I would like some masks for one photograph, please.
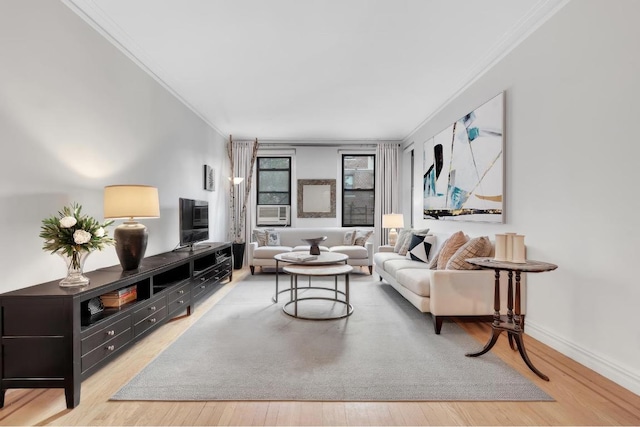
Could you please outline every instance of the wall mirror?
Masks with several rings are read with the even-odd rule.
[[[297,214],[298,218],[336,218],[336,179],[319,180],[297,179]]]

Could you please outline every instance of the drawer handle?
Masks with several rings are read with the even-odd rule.
[[[113,351],[115,348],[115,346],[114,345],[110,345],[105,348],[109,351]]]
[[[115,335],[115,331],[114,330],[110,330],[105,333],[109,336],[113,336]]]
[[[184,290],[181,290],[177,293],[181,294],[184,294]]]
[[[184,304],[184,301],[183,300],[179,300],[178,303],[180,304]]]
[[[150,308],[149,306],[149,310],[154,311],[156,310],[156,307],[155,306],[151,306]]]
[[[201,289],[205,289],[206,286],[205,285],[201,285],[200,287]]]
[[[150,321],[148,322],[152,323],[156,323],[156,319],[154,318],[152,318],[148,320]]]
[[[201,277],[200,280],[203,281],[208,280],[204,277]]]

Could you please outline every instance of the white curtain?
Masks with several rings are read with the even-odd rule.
[[[233,185],[236,199],[234,215],[237,221],[241,220],[240,219],[246,191],[250,179],[255,180],[255,174],[251,174],[251,166],[252,156],[254,152],[254,145],[258,141],[233,141],[233,153],[234,177],[240,177],[245,179],[239,184]],[[252,185],[250,194],[247,200],[244,225],[244,242],[251,242],[251,233],[254,227],[253,223],[255,216],[254,210],[255,208],[255,185]],[[246,264],[247,255],[245,246],[245,254],[244,259]]]
[[[399,196],[400,191],[399,186],[400,143],[379,143],[376,149],[376,185],[375,212],[375,234],[377,237],[379,245],[387,244],[388,240],[388,230],[382,229],[382,215],[390,213],[400,213]]]

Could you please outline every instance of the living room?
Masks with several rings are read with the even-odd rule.
[[[625,404],[611,424],[639,424],[636,401],[640,390],[640,339],[633,316],[640,293],[632,273],[633,249],[640,236],[633,218],[639,207],[633,188],[640,177],[634,161],[638,150],[633,148],[640,59],[636,46],[640,31],[635,23],[640,7],[634,0],[575,0],[563,3],[549,18],[450,97],[438,110],[417,120],[414,131],[396,142],[401,146],[402,163],[399,199],[406,222],[444,232],[461,230],[473,236],[515,232],[525,235],[529,258],[558,264],[557,271],[527,277],[527,336],[539,343],[535,348],[571,359],[576,382],[604,383],[612,402],[623,389]],[[60,259],[42,250],[42,240],[38,236],[42,220],[72,201],[80,202],[87,213],[102,219],[104,186],[131,182],[159,187],[160,218],[143,220],[149,231],[148,256],[170,251],[177,245],[179,196],[210,201],[211,241],[228,241],[228,165],[226,147],[229,137],[210,125],[62,2],[14,0],[0,3],[0,48],[3,58],[0,76],[2,208],[3,220],[0,224],[5,243],[0,257],[4,274],[0,287],[2,293],[63,277],[65,269]],[[505,222],[501,224],[423,220],[421,192],[424,143],[459,117],[500,93],[505,92]],[[293,183],[298,179],[340,179],[341,154],[374,153],[377,140],[263,140],[257,135],[265,154],[293,155]],[[26,415],[13,412],[23,403],[8,391],[2,423],[87,424],[82,406],[66,412],[62,390],[39,391],[24,408]],[[464,413],[480,410],[491,425],[500,421],[487,415],[493,412],[508,413],[512,403],[457,403],[454,410],[460,418],[431,420],[435,424],[464,423]],[[119,263],[114,249],[93,252],[85,264],[88,271]],[[292,208],[292,226],[340,226],[340,206],[335,219],[297,219]],[[87,403],[110,378],[102,371],[83,383]],[[108,423],[120,426],[153,407],[127,406],[128,415],[111,415]],[[215,172],[216,191],[202,189],[202,164],[210,165]],[[128,353],[113,363],[130,378],[144,365],[126,361]],[[289,424],[302,424],[301,407],[281,405],[280,410],[290,409]],[[576,414],[560,414],[548,424],[587,422]],[[176,322],[166,325],[164,344],[168,345],[183,327]],[[515,407],[525,413],[543,410],[531,403]],[[504,424],[537,423],[504,415]],[[520,358],[500,349],[500,356],[522,366]],[[150,419],[149,424],[172,423],[171,419]],[[545,352],[533,354],[537,363],[544,363]],[[403,422],[417,424],[421,419],[415,414]],[[200,313],[220,299],[214,295]],[[369,423],[353,414],[356,425]],[[368,411],[354,404],[347,411]],[[566,404],[578,413],[581,404]],[[489,329],[476,333],[483,341]],[[591,395],[585,407],[600,399]],[[630,204],[613,209],[622,199]]]

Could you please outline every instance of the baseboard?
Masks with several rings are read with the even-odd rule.
[[[574,343],[570,342],[554,333],[544,328],[537,325],[528,319],[526,326],[526,333],[537,340],[549,346],[570,358],[591,369],[623,387],[640,396],[640,376],[622,366],[616,364]]]

